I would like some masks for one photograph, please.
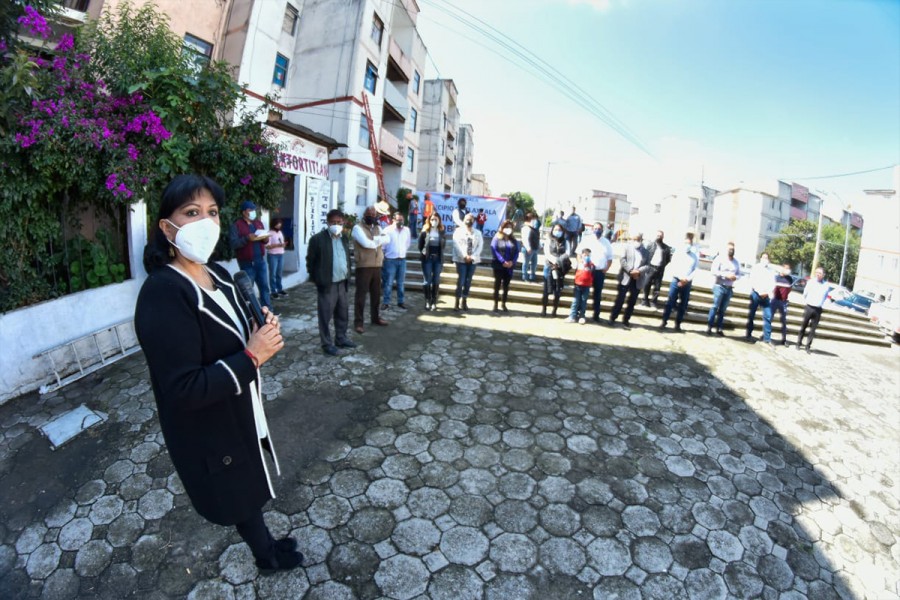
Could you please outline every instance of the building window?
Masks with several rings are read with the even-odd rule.
[[[413,173],[415,165],[414,163],[415,155],[414,149],[410,148],[407,148],[406,165],[408,171]]]
[[[440,154],[440,156],[444,156],[445,155],[445,151],[446,143],[444,139],[441,139]]]
[[[701,233],[700,235],[700,239],[701,241],[705,239],[705,233]]]
[[[410,115],[410,131],[415,132],[417,129],[417,118],[418,114],[416,108],[411,108]]]
[[[287,4],[283,22],[283,31],[293,37],[296,33],[299,20],[299,13],[297,9],[289,4]]]
[[[182,53],[187,56],[197,70],[206,67],[209,63],[212,57],[213,45],[205,41],[190,34],[185,34],[183,42],[183,48]]]
[[[418,71],[414,71],[413,82],[413,90],[417,97],[420,91],[421,77]]]
[[[382,20],[376,15],[378,14],[373,14],[373,20],[372,24],[371,37],[374,42],[380,47],[382,41],[384,29],[384,25]]]
[[[705,226],[707,223],[707,218],[705,217],[704,216],[701,220],[701,225]]]
[[[356,205],[359,207],[363,207],[367,206],[368,200],[368,196],[369,176],[362,174],[357,174],[356,195]]]
[[[370,144],[370,134],[367,122],[363,114],[360,121],[359,136],[359,145],[365,148],[369,148]]]
[[[286,84],[287,73],[289,65],[289,59],[279,53],[276,58],[273,76],[273,84],[283,88]]]
[[[703,202],[703,210],[706,211],[708,210],[708,202]]]
[[[445,131],[447,128],[447,118],[446,113],[442,113],[442,127]]]
[[[371,62],[367,61],[364,83],[364,88],[374,95],[375,92],[377,79],[378,77],[378,73],[376,68]]]
[[[439,167],[437,180],[437,184],[439,185],[443,184],[444,174],[444,169],[443,167]]]

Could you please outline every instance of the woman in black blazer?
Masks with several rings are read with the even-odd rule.
[[[433,214],[423,225],[422,230],[418,238],[418,246],[421,256],[421,263],[424,280],[423,290],[425,297],[425,311],[437,311],[438,294],[443,262],[443,251],[445,243],[445,228],[439,215]]]
[[[259,368],[284,346],[277,317],[263,307],[267,324],[256,329],[229,273],[219,265],[206,263],[220,237],[219,211],[224,201],[223,189],[207,177],[180,174],[164,189],[156,225],[144,254],[144,263],[149,275],[141,288],[135,311],[135,330],[146,358],[166,446],[190,500],[199,514],[215,524],[234,525],[251,549],[262,572],[294,568],[303,561],[293,539],[273,540],[263,520],[262,507],[274,494],[264,449],[278,474],[279,468],[262,407]]]

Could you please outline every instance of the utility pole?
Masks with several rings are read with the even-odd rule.
[[[850,212],[851,208],[849,205],[846,212],[846,220],[847,220],[845,232],[845,238],[841,270],[839,286],[844,286],[846,269],[848,256],[848,251],[850,228],[852,212]]]
[[[811,269],[811,274],[814,273],[818,266],[820,254],[820,245],[823,222],[823,211],[824,201],[820,199],[818,220],[815,249]]]

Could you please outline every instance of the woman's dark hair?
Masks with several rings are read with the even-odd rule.
[[[277,225],[282,225],[283,227],[283,218],[280,218],[276,217],[271,220],[270,225],[270,229],[274,229]]]
[[[504,228],[508,227],[513,230],[513,233],[508,236],[507,235],[507,239],[514,239],[515,237],[514,223],[510,220],[505,220],[503,222],[498,230],[498,233],[502,233]]]
[[[152,222],[149,240],[144,250],[143,262],[145,269],[148,273],[171,262],[173,258],[170,254],[170,244],[158,226],[160,221],[168,218],[179,208],[196,197],[200,192],[204,190],[210,193],[220,209],[225,204],[225,191],[214,181],[209,177],[193,174],[177,175],[166,187],[162,193],[157,216]]]

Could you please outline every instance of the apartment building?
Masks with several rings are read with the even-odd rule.
[[[441,191],[447,193],[463,193],[455,185],[455,173],[458,165],[459,111],[457,107],[458,92],[453,79],[426,80],[422,107],[423,115],[423,124],[420,140],[420,155],[416,189],[424,191]]]
[[[690,187],[657,200],[648,200],[636,201],[632,211],[631,224],[632,231],[640,230],[646,235],[661,229],[666,235],[668,240],[678,240],[688,231],[695,233],[695,243],[701,246],[708,245],[712,225],[715,197],[718,191],[703,185],[696,187]]]
[[[878,217],[868,219],[862,232],[861,244],[854,288],[882,295],[896,306],[900,292],[900,209],[898,205],[900,193],[900,166],[895,166],[893,172],[893,189],[865,190],[872,213]]]
[[[459,135],[456,146],[456,164],[453,188],[457,193],[469,195],[473,194],[472,189],[472,176],[474,145],[474,127],[470,124],[461,124],[459,128]]]
[[[469,194],[479,196],[492,196],[491,188],[487,181],[485,174],[472,174],[470,180]]]
[[[737,257],[742,263],[754,264],[758,256],[768,244],[789,222],[791,206],[789,200],[779,196],[776,190],[771,189],[766,191],[741,187],[722,192],[715,197],[714,211],[709,244],[713,252],[723,251],[728,242],[734,242]]]

